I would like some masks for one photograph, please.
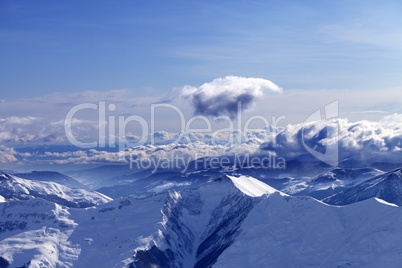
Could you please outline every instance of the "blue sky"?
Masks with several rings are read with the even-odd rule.
[[[236,123],[239,128],[252,116],[262,116],[272,123],[275,118],[283,118],[277,126],[295,129],[313,113],[336,101],[339,105],[339,116],[345,130],[345,144],[356,144],[355,139],[365,135],[378,146],[391,140],[400,141],[402,84],[402,1],[142,1],[89,1],[0,0],[0,167],[11,168],[32,165],[37,169],[39,164],[49,168],[49,163],[68,164],[107,163],[116,161],[115,147],[72,152],[65,130],[66,116],[72,108],[84,103],[115,105],[116,109],[107,113],[115,118],[136,115],[151,123],[151,104],[167,101],[180,108],[188,121],[195,111],[196,99],[209,113],[203,115],[217,115],[225,111],[233,111],[233,100],[244,97],[243,87],[248,90],[249,110],[244,111],[243,122]],[[98,114],[98,110],[87,109],[75,114],[72,133],[81,141],[98,140],[101,123]],[[165,143],[180,131],[181,122],[174,110],[162,110],[155,116],[155,130]],[[134,122],[119,134],[137,141],[143,129],[138,123]],[[225,122],[219,122],[211,126],[215,129],[226,127]],[[353,124],[360,126],[354,133],[346,133]],[[118,127],[116,123],[108,120],[108,130]],[[182,99],[186,88],[191,94]],[[147,138],[152,136],[152,129],[148,129]],[[267,126],[258,121],[260,129]]]
[[[44,96],[56,92],[107,91],[126,88],[134,96],[160,96],[168,93],[172,88],[187,84],[198,85],[226,75],[234,75],[269,79],[286,90],[299,89],[313,90],[324,89],[344,89],[355,90],[391,88],[400,86],[402,81],[402,17],[402,2],[398,1],[74,1],[0,1],[0,80],[1,100],[11,100]]]

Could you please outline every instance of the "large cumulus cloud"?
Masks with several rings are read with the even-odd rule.
[[[306,124],[299,124],[289,125],[276,136],[275,139],[261,144],[260,150],[272,151],[290,157],[296,157],[307,153],[305,146],[308,146],[318,152],[324,153],[328,145],[338,144],[339,152],[339,162],[348,161],[364,165],[382,161],[398,163],[402,160],[402,115],[398,114],[385,116],[382,120],[375,122],[366,120],[355,122],[350,122],[346,119],[335,119],[327,121],[320,121],[310,122]]]
[[[266,155],[270,153],[289,160],[310,154],[304,146],[308,146],[318,152],[325,153],[327,145],[337,144],[339,148],[339,162],[352,161],[357,165],[368,165],[380,161],[396,163],[402,163],[402,115],[396,114],[384,117],[381,121],[365,121],[351,122],[346,119],[339,118],[326,121],[317,121],[304,124],[289,124],[284,129],[272,131],[265,129],[250,131],[246,140],[240,130],[233,134],[235,142],[231,144],[226,142],[230,139],[230,133],[221,132],[213,138],[215,142],[211,142],[213,134],[200,132],[188,133],[188,140],[185,136],[178,144],[174,142],[179,134],[175,133],[161,132],[156,133],[161,142],[153,145],[149,144],[132,148],[126,148],[126,153],[136,155],[141,158],[160,159],[164,158],[171,159],[176,156],[186,159],[194,160],[201,157],[215,157],[251,154],[252,155]],[[17,158],[24,158],[32,163],[36,161],[44,162],[48,161],[57,164],[89,164],[128,163],[127,158],[122,160],[119,153],[95,149],[64,153],[51,153],[24,155],[12,149],[0,147],[3,158],[0,157],[0,162],[15,162]],[[238,136],[243,136],[242,143],[236,142]]]
[[[239,111],[239,102],[241,105],[241,110],[246,110],[253,106],[256,100],[264,95],[265,91],[281,92],[281,89],[275,84],[268,80],[260,78],[249,78],[233,76],[225,76],[227,77],[214,79],[212,82],[206,83],[199,87],[185,86],[182,89],[181,95],[186,98],[191,100],[193,105],[195,114],[209,116],[215,116],[226,115],[232,118],[236,117],[236,116]]]
[[[17,158],[15,157],[17,153],[16,152],[13,148],[9,148],[2,145],[0,145],[0,163],[8,163],[17,161]]]

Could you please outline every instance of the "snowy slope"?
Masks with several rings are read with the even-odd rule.
[[[252,177],[246,176],[238,176],[240,177],[232,176],[227,176],[240,191],[249,196],[253,197],[257,197],[261,196],[265,194],[271,194],[277,192],[277,190],[262,182]]]
[[[310,196],[320,199],[333,195],[343,190],[356,185],[364,181],[383,174],[385,173],[377,169],[369,168],[340,168],[338,167],[330,169],[323,173],[315,177],[309,178],[302,178],[289,181],[281,191],[291,195]]]
[[[99,188],[97,191],[113,198],[131,195],[134,195],[138,197],[143,197],[169,190],[179,191],[189,187],[193,188],[208,181],[213,177],[221,176],[223,174],[208,172],[197,172],[184,174],[180,172],[160,172],[152,173],[147,171],[140,174],[133,174],[129,176],[135,181],[125,185],[117,185]],[[133,179],[135,175],[137,179]]]
[[[68,187],[74,189],[86,189],[86,187],[82,184],[76,180],[70,177],[58,172],[50,171],[31,171],[33,172],[21,173],[13,173],[11,174],[17,177],[30,180],[43,181],[54,182]]]
[[[0,202],[0,264],[5,261],[10,262],[12,267],[18,267],[31,261],[32,267],[40,263],[47,267],[241,267],[398,267],[402,260],[402,212],[399,207],[375,198],[343,207],[327,205],[310,197],[289,196],[250,176],[223,176],[193,188],[157,194],[144,198],[128,197],[118,198],[108,203],[88,208],[68,208],[40,199]]]
[[[36,198],[42,198],[46,200],[71,207],[87,207],[108,202],[112,200],[112,199],[100,193],[79,189],[74,189],[52,182],[33,181],[2,173],[0,173],[0,195],[7,200],[24,200]]]
[[[329,204],[341,205],[345,205],[365,200],[370,198],[377,197],[386,201],[392,203],[402,206],[402,170],[398,169],[375,177],[365,181],[327,198],[323,199],[323,201]]]
[[[112,202],[95,207],[84,209],[70,209],[71,216],[78,225],[68,240],[74,243],[80,244],[81,253],[79,257],[78,261],[74,262],[74,268],[101,267],[109,268],[112,267],[128,267],[125,261],[133,255],[135,248],[140,247],[149,242],[145,236],[154,231],[162,219],[161,210],[167,197],[167,194],[159,194],[144,198],[127,197],[116,199]]]
[[[137,248],[135,256],[135,261],[131,263],[131,267],[277,267],[397,267],[402,261],[402,228],[400,224],[402,217],[400,209],[381,200],[371,199],[361,203],[345,207],[329,206],[310,197],[291,197],[258,182],[252,178],[241,176],[236,178],[230,177],[212,182],[193,191],[184,191],[172,194],[164,209],[164,220],[162,226],[150,237],[150,241],[146,248]]]
[[[259,203],[249,214],[242,226],[243,233],[227,250],[222,253],[214,267],[399,267],[402,262],[402,228],[401,224],[402,216],[400,208],[388,205],[373,199],[343,207],[336,207],[323,204],[309,197],[282,197],[278,195],[271,195]]]
[[[240,225],[254,205],[254,198],[244,193],[238,189],[230,178],[225,176],[203,185],[195,189],[187,189],[180,192],[171,192],[163,211],[163,222],[157,231],[149,237],[150,241],[146,248],[141,247],[136,249],[135,260],[131,265],[135,267],[149,267],[156,264],[162,267],[205,267],[214,263],[219,254],[227,248],[237,236]],[[272,188],[254,183],[252,179],[248,180],[246,176],[244,181],[234,179],[246,192],[254,194],[265,192],[269,193]],[[246,184],[253,188],[246,189]]]
[[[33,200],[15,201],[0,203],[0,259],[5,268],[7,263],[12,264],[12,267],[22,267],[30,263],[30,267],[72,267],[72,262],[78,259],[80,248],[78,244],[74,244],[67,240],[71,233],[77,225],[73,220],[69,219],[70,215],[66,208],[54,203],[41,199],[31,199]]]
[[[133,255],[134,249],[148,242],[146,238],[142,238],[143,233],[150,233],[156,228],[161,218],[160,210],[167,196],[162,194],[143,199],[139,199],[131,197],[123,198],[101,205],[84,209],[69,208],[41,199],[37,199],[0,203],[0,263],[4,262],[11,263],[11,267],[21,267],[30,263],[32,267],[112,267],[116,265],[120,267],[125,267],[124,260]]]

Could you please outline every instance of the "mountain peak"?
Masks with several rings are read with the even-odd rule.
[[[395,204],[399,206],[402,205],[402,169],[397,169],[390,172],[376,176],[376,177],[369,179],[329,197],[322,200],[328,204],[341,205],[345,205],[361,201],[367,199],[375,197],[379,198],[389,203]]]
[[[283,193],[282,193],[274,188],[266,184],[261,181],[249,176],[243,176],[245,175],[237,176],[231,176],[227,175],[226,177],[228,177],[236,187],[237,188],[246,195],[253,197],[259,197],[263,195],[269,195],[278,192],[282,194],[283,195],[287,195]]]
[[[0,173],[0,195],[6,200],[26,200],[40,198],[59,204],[71,207],[88,207],[109,202],[112,199],[100,193],[93,191],[89,191],[82,189],[73,189],[63,185],[53,182],[27,180],[13,175],[9,175],[5,173]]]

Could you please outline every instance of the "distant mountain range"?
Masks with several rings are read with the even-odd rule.
[[[73,189],[57,183],[49,181],[40,181],[23,179],[13,175],[10,175],[0,172],[0,199],[4,201],[29,200],[39,198],[62,205],[69,207],[83,208],[105,203],[111,201],[112,199],[102,194],[96,192],[83,189]],[[59,178],[55,179],[59,181]]]
[[[83,185],[83,184],[72,178],[68,176],[58,172],[52,171],[31,171],[33,172],[21,173],[11,173],[11,174],[24,179],[40,181],[48,181],[53,182],[75,189],[86,189],[87,187]]]
[[[64,194],[55,192],[56,183],[31,181],[2,173],[1,180],[2,187],[9,193],[0,205],[0,267],[201,267],[398,267],[402,259],[402,228],[401,224],[402,212],[397,205],[389,203],[379,198],[371,198],[345,206],[328,205],[311,197],[291,196],[268,185],[261,181],[246,175],[221,175],[195,185],[189,185],[179,191],[163,189],[157,193],[150,192],[142,197],[129,196],[117,198],[113,200],[103,197],[103,203],[86,208],[68,207],[47,197],[56,195],[62,198]],[[309,179],[306,187],[296,193],[320,191],[329,185],[350,189],[357,187],[383,188],[382,182],[390,180],[387,184],[391,189],[400,177],[400,170],[386,173],[373,169],[332,169],[319,176]],[[300,179],[283,179],[284,189],[289,189],[291,182],[300,183]],[[82,196],[100,196],[95,193],[79,192]],[[340,195],[344,190],[332,196]]]
[[[402,169],[396,169],[396,170],[382,174],[373,177],[356,184],[343,190],[338,193],[323,199],[323,202],[330,204],[337,205],[347,205],[374,197],[379,198],[390,203],[397,204],[398,206],[402,206]]]
[[[402,228],[400,224],[402,217],[402,169],[397,169],[387,172],[371,167],[356,168],[344,167],[329,168],[312,161],[309,166],[301,168],[297,160],[285,171],[273,171],[252,167],[233,166],[225,168],[214,168],[208,165],[198,169],[189,168],[188,173],[173,169],[143,170],[131,170],[121,166],[102,167],[83,171],[79,181],[69,176],[57,172],[37,171],[26,173],[0,172],[0,268],[24,267],[231,267],[397,267],[402,261]],[[94,180],[100,174],[99,181]]]

